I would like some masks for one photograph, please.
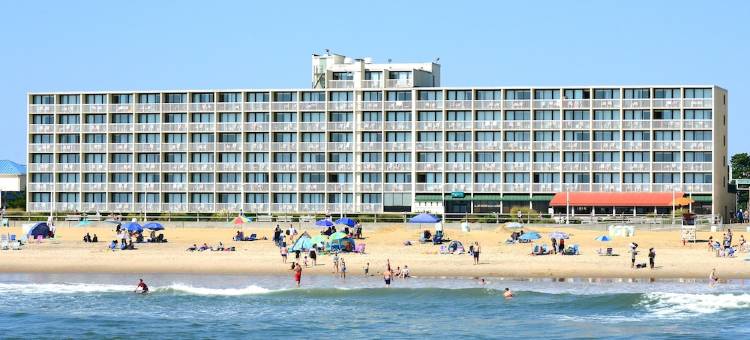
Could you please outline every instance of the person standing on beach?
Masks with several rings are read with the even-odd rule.
[[[295,273],[294,279],[295,278],[296,285],[299,289],[301,282],[302,268],[298,261],[294,267]]]
[[[634,268],[635,266],[637,252],[634,247],[633,249],[632,247],[631,252],[631,268]]]
[[[367,262],[364,268],[364,275],[367,276],[368,276],[369,272],[369,264],[370,266],[369,262]]]
[[[390,285],[392,277],[392,272],[389,270],[385,270],[383,273],[384,280],[385,284],[386,287],[390,287]]]
[[[714,269],[713,267],[712,271],[709,276],[709,286],[713,288],[718,282],[719,280],[715,267]]]
[[[280,247],[280,254],[282,258],[283,263],[286,264],[287,262],[288,253],[288,249],[285,245],[282,245],[281,249]]]
[[[551,244],[552,252],[553,254],[557,254],[557,242],[555,238],[551,238]]]
[[[558,253],[562,255],[564,253],[565,247],[564,239],[561,238],[559,241],[559,249]]]
[[[654,269],[655,257],[656,256],[654,248],[653,247],[649,249],[649,255],[648,253],[650,268],[653,269]]]
[[[339,271],[339,260],[338,253],[334,253],[333,262],[334,273],[338,273]]]
[[[478,265],[479,263],[479,257],[481,249],[479,244],[480,243],[476,242],[474,244],[473,256],[474,260],[474,265]]]
[[[340,263],[340,268],[341,278],[345,279],[346,277],[346,264],[344,258],[341,258]]]
[[[313,245],[312,249],[310,249],[309,254],[313,266],[316,266],[317,253],[315,249],[317,245]]]

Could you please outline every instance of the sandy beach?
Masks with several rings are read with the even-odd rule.
[[[549,243],[548,232],[560,230],[572,235],[566,245],[580,244],[581,255],[573,256],[548,255],[544,256],[530,256],[531,244],[503,244],[511,232],[505,229],[464,232],[457,230],[446,230],[447,237],[462,241],[465,247],[478,240],[482,248],[480,264],[474,266],[472,256],[439,254],[439,246],[417,242],[419,230],[412,226],[394,225],[369,232],[365,226],[365,239],[357,241],[366,244],[366,254],[343,254],[351,275],[362,275],[365,264],[370,263],[370,273],[376,275],[382,271],[388,258],[394,267],[407,265],[414,276],[480,277],[625,278],[706,278],[712,268],[716,268],[722,278],[750,278],[750,261],[743,261],[748,253],[740,253],[734,258],[721,258],[708,251],[705,241],[683,246],[679,230],[663,231],[649,231],[637,230],[634,237],[616,237],[612,242],[602,243],[594,240],[595,236],[603,235],[605,231],[553,226],[534,226],[526,229],[540,232],[543,236],[539,243]],[[159,244],[137,244],[137,251],[111,251],[106,248],[109,241],[115,238],[113,226],[86,227],[58,227],[56,240],[45,240],[39,244],[32,242],[18,251],[8,250],[0,251],[0,272],[53,272],[132,273],[136,274],[157,273],[290,274],[289,265],[283,264],[277,247],[269,240],[249,242],[234,242],[232,238],[237,229],[227,228],[169,228],[163,232],[170,242]],[[648,247],[656,248],[656,269],[631,269],[627,245],[632,241],[639,243],[638,264],[647,262]],[[324,275],[332,273],[332,257],[320,255],[317,266],[304,268],[304,275],[316,274]],[[222,241],[225,246],[236,246],[236,252],[189,252],[185,249],[194,244],[200,245],[204,242],[213,247]],[[243,227],[245,234],[256,233],[261,237],[272,238],[272,228]],[[599,256],[596,250],[612,246],[620,256]],[[86,232],[98,235],[100,243],[83,243],[82,238]],[[721,239],[722,233],[698,232],[698,240],[706,240],[710,236]],[[3,229],[2,233],[21,233],[20,228]],[[743,233],[736,227],[734,244]],[[309,228],[310,236],[319,233],[319,228]],[[403,246],[405,240],[412,240],[413,246]]]

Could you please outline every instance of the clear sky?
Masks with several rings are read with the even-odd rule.
[[[26,117],[26,92],[35,91],[146,89],[310,87],[310,54],[326,50],[355,57],[372,56],[376,62],[420,62],[441,58],[443,86],[645,84],[716,84],[729,90],[730,114],[730,153],[749,151],[750,137],[746,115],[750,107],[750,55],[750,1],[483,1],[279,1],[4,1],[0,2],[0,91],[1,137],[0,158],[25,163]]]

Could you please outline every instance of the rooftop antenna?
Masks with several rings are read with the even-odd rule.
[[[392,60],[391,58],[388,58],[387,61],[389,64],[393,61]]]
[[[330,55],[330,49],[326,48],[325,51],[327,55]]]
[[[438,57],[434,60],[434,63],[437,63],[435,64],[439,63],[440,59],[440,57]]]

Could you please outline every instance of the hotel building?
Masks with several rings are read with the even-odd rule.
[[[554,195],[586,192],[666,194],[692,197],[694,212],[726,216],[734,207],[734,196],[728,193],[727,140],[727,91],[714,85],[622,86],[584,86],[440,87],[440,65],[436,63],[396,64],[327,54],[312,56],[312,87],[305,89],[265,89],[73,92],[28,93],[28,210],[35,212],[60,211],[107,212],[199,212],[242,211],[250,213],[372,213],[418,211],[467,213],[506,212],[518,205],[546,212]],[[578,214],[644,214],[667,209],[663,206],[609,206],[605,203],[574,208]]]

